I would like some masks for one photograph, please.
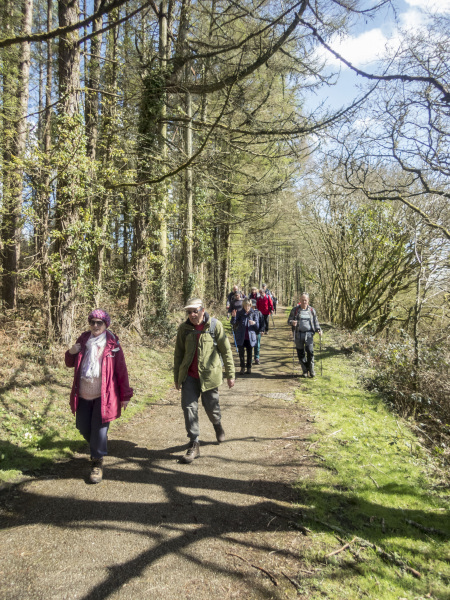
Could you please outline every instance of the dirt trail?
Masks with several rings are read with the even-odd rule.
[[[291,528],[287,519],[276,515],[287,514],[295,497],[290,485],[296,478],[310,477],[311,465],[304,461],[301,447],[309,430],[305,412],[291,401],[299,379],[292,379],[292,347],[284,313],[275,317],[276,328],[262,339],[261,366],[254,366],[252,376],[237,376],[236,386],[231,390],[221,387],[222,420],[227,440],[218,446],[212,427],[201,408],[201,457],[189,465],[179,464],[178,459],[184,454],[186,441],[179,393],[174,390],[160,403],[151,407],[131,422],[115,428],[110,438],[109,455],[105,461],[105,481],[99,485],[86,485],[88,462],[84,455],[56,467],[51,477],[27,482],[3,494],[0,540],[0,599],[146,599],[155,597],[167,600],[225,598],[298,598],[297,592],[284,574],[294,579],[300,578],[302,549],[309,541],[298,531]]]

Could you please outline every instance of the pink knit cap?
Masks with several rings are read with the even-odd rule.
[[[92,318],[93,319],[101,319],[105,323],[107,328],[109,327],[111,320],[109,315],[105,310],[98,308],[91,311],[91,312],[88,316],[88,322],[90,322]]]

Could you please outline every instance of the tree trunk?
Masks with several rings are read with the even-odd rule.
[[[105,267],[105,257],[107,242],[108,227],[110,223],[110,207],[112,200],[111,192],[106,191],[97,198],[96,205],[92,208],[95,216],[93,226],[100,229],[100,237],[94,264],[95,278],[95,288],[94,301],[96,306],[101,306],[103,294],[103,283]],[[112,161],[113,147],[116,142],[115,135],[115,128],[116,102],[114,97],[107,97],[103,99],[102,108],[104,124],[104,150],[102,158],[102,163],[105,170]],[[105,85],[115,94],[117,90],[117,65],[116,56],[119,31],[118,25],[108,32],[107,58],[111,67],[104,76]],[[98,115],[94,112],[99,110],[98,97],[96,93],[92,108],[93,112],[90,125],[91,139],[87,149],[91,154],[87,157],[94,161],[96,154],[98,127],[97,123]],[[99,62],[94,68],[93,73],[97,81],[92,80],[92,85],[99,86],[100,74],[100,67]],[[109,21],[113,22],[119,18],[118,9],[109,14]],[[91,54],[99,53],[101,47],[99,43],[98,48],[91,45]]]
[[[214,260],[213,265],[214,289],[214,295],[215,299],[220,299],[220,280],[221,282],[220,274],[221,276],[220,267],[220,250],[219,246],[220,242],[220,230],[217,226],[214,228],[213,245],[213,256]]]
[[[80,177],[79,168],[77,163],[80,122],[77,118],[78,110],[77,90],[79,86],[79,52],[77,44],[78,31],[60,35],[58,61],[59,92],[58,143],[60,151],[73,157],[71,164],[59,173],[57,184],[55,212],[55,226],[59,234],[56,239],[54,250],[59,264],[57,266],[58,271],[52,279],[52,306],[55,331],[64,343],[70,343],[72,336],[72,330],[79,272],[78,267],[79,257],[74,246],[77,239],[76,226],[80,220],[81,196],[79,181]],[[70,0],[59,0],[58,8],[59,26],[63,27],[74,24],[78,21],[77,4]]]
[[[229,268],[230,249],[231,237],[231,229],[229,223],[224,223],[222,230],[223,247],[221,248],[222,254],[221,280],[220,299],[221,303],[225,305],[227,297],[228,286]],[[231,202],[229,199],[226,204],[225,212],[229,213],[231,209]]]
[[[157,193],[157,197],[159,232],[159,243],[160,261],[157,265],[155,297],[157,315],[160,320],[166,320],[168,311],[167,302],[168,291],[167,276],[167,199],[168,192],[167,182],[163,181],[158,187]],[[168,51],[167,8],[167,2],[164,0],[160,3],[159,32],[159,53],[161,74],[164,78],[167,67]],[[166,168],[168,156],[167,141],[167,124],[165,120],[167,112],[165,93],[161,109],[161,122],[159,126],[159,137],[161,148],[161,154],[163,169]]]
[[[16,162],[15,166],[4,164],[5,170],[10,170],[9,193],[4,196],[2,231],[3,247],[2,263],[3,269],[3,278],[2,295],[5,308],[12,309],[17,308],[19,262],[20,256],[21,223],[23,180],[23,162],[25,153],[27,134],[27,123],[26,119],[28,108],[30,59],[30,42],[21,42],[18,75],[17,102],[17,113],[15,110],[14,131],[11,146],[11,158]],[[23,9],[22,29],[23,35],[30,35],[32,25],[33,0],[24,0]]]
[[[85,94],[85,101],[87,149],[87,155],[90,160],[95,161],[97,148],[98,130],[99,102],[99,95],[98,91],[100,87],[100,59],[102,39],[101,33],[91,38],[87,86]],[[100,30],[102,25],[102,19],[95,19],[92,25],[92,32],[96,32]],[[102,0],[94,0],[94,13],[99,10]],[[87,61],[87,55],[84,60]]]
[[[186,213],[185,218],[184,245],[184,300],[187,301],[192,292],[194,274],[193,273],[193,203],[192,168],[188,167],[185,171],[184,175],[185,179],[185,209]],[[187,161],[192,155],[192,126],[191,122],[192,116],[192,110],[191,93],[186,93],[186,114],[188,122],[185,128],[185,150]]]
[[[52,65],[52,43],[50,39],[47,43],[47,54],[45,100],[45,108],[42,127],[42,142],[44,158],[42,170],[40,176],[38,199],[38,250],[40,254],[40,268],[43,285],[45,308],[47,319],[47,333],[48,339],[52,339],[54,335],[54,329],[51,306],[51,280],[49,270],[49,261],[48,257],[50,196],[51,192],[50,187],[50,172],[51,128],[51,103],[52,81],[53,72]],[[53,0],[47,0],[47,32],[52,29]]]

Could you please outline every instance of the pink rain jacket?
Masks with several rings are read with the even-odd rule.
[[[114,420],[121,416],[121,402],[129,400],[133,394],[133,390],[129,385],[128,374],[123,352],[116,337],[108,329],[106,332],[107,342],[103,353],[101,373],[102,378],[101,393],[101,400],[102,422],[106,423]],[[85,351],[87,341],[91,335],[88,330],[82,334],[76,341],[81,344],[81,351],[77,354],[73,355],[66,351],[65,356],[65,364],[69,367],[75,367],[73,384],[70,399],[70,407],[75,415],[78,406],[79,392],[80,369]]]

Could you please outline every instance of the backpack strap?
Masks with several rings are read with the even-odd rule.
[[[310,316],[311,327],[313,327],[313,322],[315,315],[315,309],[312,307],[308,305]],[[292,320],[297,320],[298,315],[301,309],[301,305],[297,305],[294,316],[294,319]]]
[[[217,343],[215,335],[215,331],[217,323],[217,318],[213,317],[212,317],[210,321],[210,325],[209,329],[204,329],[201,331],[194,330],[190,330],[186,332],[186,337],[191,334],[199,336],[206,333],[208,333],[212,336],[214,346],[217,346]]]
[[[212,316],[210,323],[210,327],[208,331],[212,337],[214,346],[217,346],[217,341],[215,335],[215,331],[217,323],[217,318],[213,317]]]

